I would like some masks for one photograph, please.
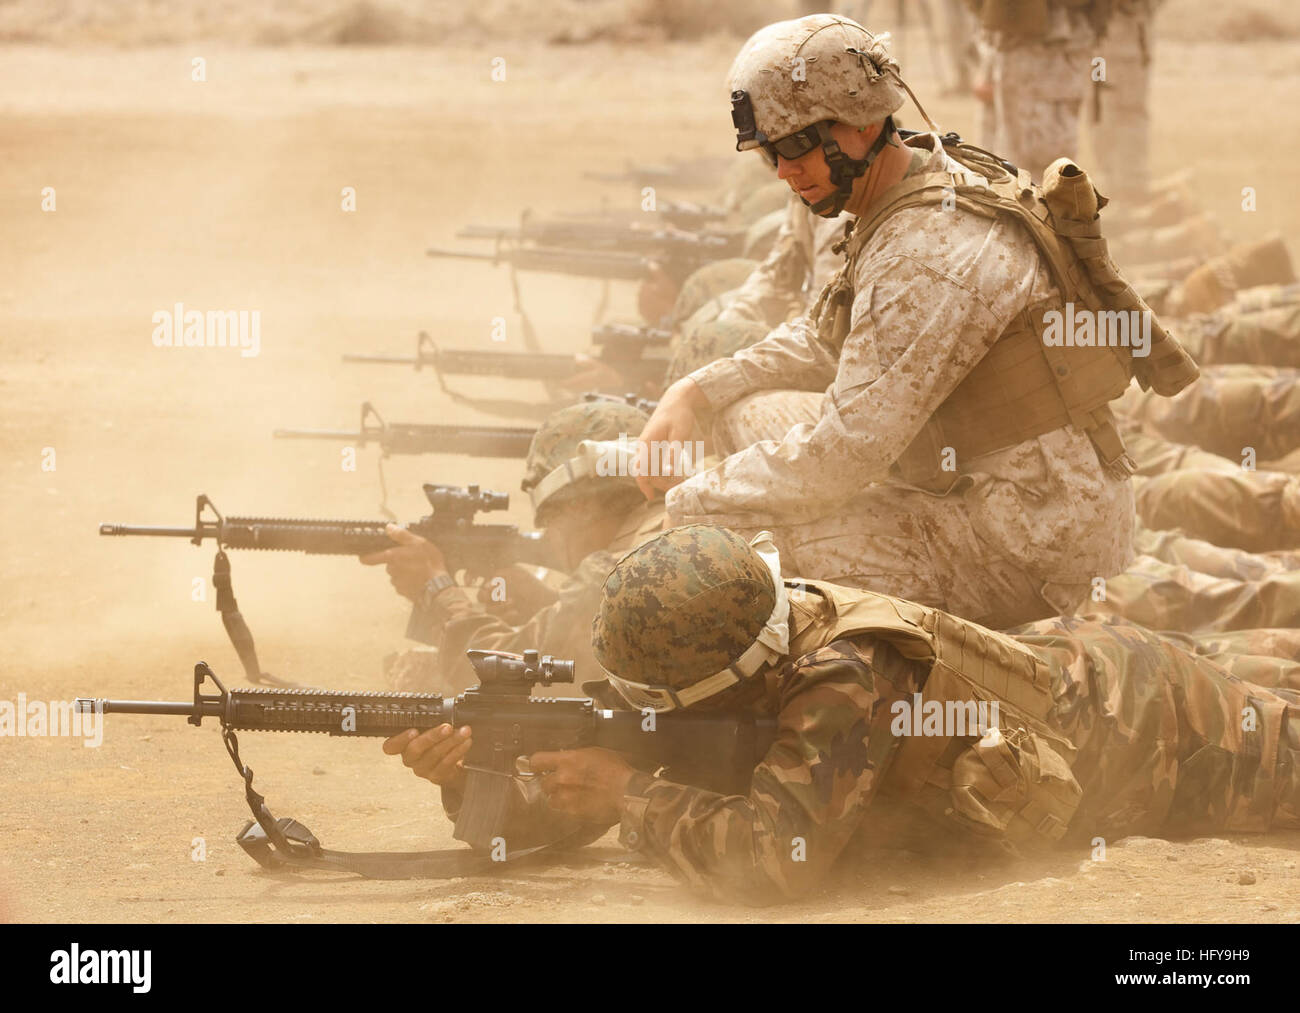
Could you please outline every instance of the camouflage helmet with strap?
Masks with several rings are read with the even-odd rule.
[[[631,441],[641,432],[650,417],[640,409],[616,399],[600,399],[569,406],[549,415],[533,436],[525,463],[526,472],[520,488],[533,498],[535,526],[546,527],[559,509],[592,496],[608,497],[612,500],[626,498],[634,505],[641,497],[632,479],[622,482],[583,473],[570,464],[579,456],[580,443],[615,440],[625,435]]]
[[[782,661],[789,647],[789,598],[780,576],[779,559],[766,531],[751,542],[721,527],[692,525],[668,530],[624,556],[605,580],[601,604],[593,623],[592,644],[594,656],[620,694],[635,707],[663,711],[691,705],[754,677],[769,665]]]
[[[836,217],[850,197],[854,181],[863,175],[896,132],[892,118],[910,92],[899,76],[898,64],[889,55],[886,36],[876,36],[855,21],[837,15],[818,14],[766,26],[752,36],[738,54],[728,75],[733,123],[737,131],[737,150],[760,149],[775,166],[778,154],[788,159],[799,158],[820,143],[837,189],[836,193],[809,207],[820,216]],[[863,159],[848,158],[829,132],[836,121],[862,130],[884,121],[884,129]]]

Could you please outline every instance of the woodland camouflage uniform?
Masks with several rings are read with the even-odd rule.
[[[559,586],[554,600],[518,623],[509,622],[459,586],[446,587],[421,605],[425,621],[423,639],[435,645],[433,650],[408,651],[391,662],[387,678],[402,691],[460,690],[479,681],[464,656],[467,649],[521,652],[528,649],[576,661],[580,672],[593,671],[589,632],[605,577],[621,555],[663,526],[662,502],[645,502],[635,486],[616,477],[592,477],[568,484],[535,506],[536,526],[546,528],[559,513],[570,511],[586,517],[596,508],[625,513],[624,524],[608,546],[587,555]],[[525,492],[574,455],[581,440],[616,440],[621,433],[632,439],[648,419],[639,409],[616,402],[591,402],[571,406],[549,416],[535,435],[528,454]]]
[[[635,773],[621,807],[620,839],[695,889],[725,900],[763,904],[804,895],[818,884],[850,842],[872,843],[882,834],[877,808],[899,810],[921,830],[965,840],[972,848],[1012,835],[1024,846],[1047,845],[1019,819],[1038,812],[1040,833],[1085,848],[1094,836],[1201,834],[1300,827],[1300,693],[1256,686],[1233,677],[1212,653],[1197,654],[1189,637],[1180,642],[1117,621],[1073,618],[1038,621],[1003,636],[895,598],[787,579],[789,650],[771,669],[725,691],[709,706],[742,708],[777,718],[777,739],[756,768],[747,794],[724,794],[672,781],[672,774]],[[774,600],[750,564],[723,565],[717,543],[731,534],[697,525],[668,533],[622,560],[610,578],[593,635],[595,656],[605,667],[634,682],[688,684],[675,673],[720,670],[741,653]],[[949,739],[900,736],[892,725],[895,706],[936,685],[963,687],[1017,684],[1013,671],[1031,671],[1041,691],[1044,723],[1021,725],[1010,697],[1004,702],[999,737],[965,736],[966,754],[926,776],[915,756],[950,756]],[[1062,786],[1056,808],[1028,810],[1023,787],[990,797],[994,754],[1031,783]],[[541,801],[517,798],[507,841],[534,839],[538,827],[564,825]],[[880,631],[836,635],[857,600],[883,623]],[[683,623],[672,625],[677,607],[707,598],[709,616],[682,611]],[[674,554],[656,553],[665,539],[675,546]],[[604,827],[574,830],[589,840]],[[1065,813],[1069,826],[1046,815]]]

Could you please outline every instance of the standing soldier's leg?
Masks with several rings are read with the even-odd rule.
[[[1035,42],[1001,50],[994,64],[993,93],[999,154],[1038,179],[1049,164],[1062,156],[1074,158],[1078,155],[1079,116],[1088,78],[1087,52],[1068,42]]]
[[[1149,117],[1148,108],[1152,54],[1151,18],[1148,0],[1128,0],[1115,5],[1100,51],[1104,64],[1104,79],[1093,84],[1099,93],[1093,109],[1096,116],[1092,122],[1093,147],[1099,169],[1099,187],[1121,205],[1136,205],[1146,199],[1149,180]]]

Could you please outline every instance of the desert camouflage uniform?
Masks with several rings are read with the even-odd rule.
[[[801,201],[791,196],[771,252],[738,286],[722,292],[714,292],[682,318],[670,349],[670,362],[665,379],[666,386],[706,364],[759,341],[778,324],[806,312],[820,290],[843,265],[843,256],[831,248],[843,235],[844,225],[852,216],[828,220],[813,214]],[[679,310],[684,301],[679,297]]]
[[[1293,628],[1241,630],[1194,635],[1187,637],[1189,650],[1209,658],[1236,677],[1259,686],[1300,691],[1300,632]]]
[[[1175,566],[1182,565],[1209,575],[1249,581],[1259,580],[1271,574],[1300,570],[1300,550],[1276,550],[1258,553],[1216,545],[1205,540],[1189,537],[1178,531],[1156,530],[1140,527],[1135,535],[1135,547],[1140,554],[1150,556]]]
[[[1250,471],[1238,468],[1235,472],[1195,469],[1170,472],[1137,481],[1136,498],[1137,513],[1144,525],[1156,529],[1176,529],[1192,537],[1219,545],[1257,553],[1300,548],[1300,476],[1274,471]]]
[[[1126,448],[1136,467],[1135,476],[1148,477],[1176,471],[1197,469],[1233,473],[1242,469],[1241,459],[1234,461],[1190,444],[1176,442],[1144,432],[1133,421],[1119,418],[1120,428]]]
[[[1300,625],[1300,570],[1269,571],[1256,579],[1216,576],[1182,565],[1170,564],[1150,556],[1139,556],[1125,572],[1106,579],[1078,611],[1116,616],[1154,630],[1205,633]]]
[[[939,405],[1023,309],[1057,292],[1032,238],[1013,222],[919,208],[893,214],[856,260],[851,329],[841,348],[830,348],[804,318],[779,326],[762,342],[691,374],[714,410],[746,411],[745,396],[780,388],[824,391],[817,417],[788,431],[757,432],[747,424],[745,439],[731,441],[715,427],[716,448],[733,456],[668,491],[670,524],[713,523],[747,533],[769,529],[793,572],[908,598],[999,627],[1064,610],[1083,600],[1091,578],[1120,572],[1130,560],[1133,512],[1130,482],[1103,469],[1086,434],[1067,427],[984,456],[971,469],[971,483],[944,497],[934,497],[891,478],[890,467]],[[955,164],[943,153],[918,150],[910,172],[951,170]]]
[[[1105,80],[1092,84],[1099,92],[1095,107],[1098,114],[1092,121],[1092,146],[1097,158],[1099,185],[1105,194],[1126,203],[1141,201],[1146,196],[1149,177],[1149,112],[1150,71],[1154,41],[1153,23],[1155,0],[1115,0],[1098,53],[1105,61]]]
[[[802,201],[791,195],[781,229],[770,254],[731,295],[730,299],[717,318],[726,321],[744,321],[762,324],[769,330],[781,323],[806,312],[821,289],[842,268],[844,257],[831,248],[844,236],[845,225],[854,218],[846,213],[837,218],[825,219],[812,213]]]
[[[1129,625],[1077,619],[1038,622],[1016,631],[1016,638],[1050,667],[1054,722],[1080,749],[1072,768],[1084,790],[1083,803],[1069,826],[1068,841],[1085,843],[1098,833],[1113,839],[1130,834],[1184,834],[1300,827],[1300,695],[1239,682],[1208,657],[1198,657],[1172,641]],[[644,853],[690,887],[723,900],[762,904],[805,895],[820,882],[849,843],[877,843],[883,831],[875,817],[878,809],[909,812],[908,798],[890,773],[901,740],[891,732],[891,705],[923,690],[928,676],[927,663],[906,659],[889,643],[869,634],[841,639],[783,665],[766,695],[743,688],[734,703],[777,718],[777,740],[754,772],[747,795],[722,794],[646,773],[634,774],[622,807],[620,840]],[[535,840],[537,825],[558,823],[541,800],[515,806],[506,841]],[[792,624],[804,624],[830,605],[816,592],[791,598]],[[981,839],[914,809],[910,819],[933,832],[955,836],[977,848]],[[1242,713],[1252,709],[1258,731],[1242,732]],[[603,828],[584,824],[586,840]]]
[[[1047,0],[1048,18],[1046,35],[1032,40],[1006,32],[992,32],[987,35],[993,54],[991,64],[998,153],[1039,180],[1049,163],[1060,157],[1078,157],[1080,110],[1090,84],[1090,59],[1096,52],[1097,36],[1087,11],[1057,0]]]
[[[1201,378],[1173,398],[1165,398],[1132,386],[1116,404],[1116,411],[1145,432],[1172,440],[1191,443],[1223,457],[1242,461],[1245,448],[1254,448],[1256,461],[1281,457],[1300,447],[1300,371],[1248,365],[1222,365],[1203,369]]]
[[[1177,326],[1178,339],[1201,366],[1240,363],[1262,366],[1300,368],[1300,304],[1267,307],[1259,310],[1244,312],[1226,308],[1212,314],[1195,314],[1182,319]]]

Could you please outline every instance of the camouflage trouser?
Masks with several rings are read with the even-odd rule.
[[[1148,104],[1152,38],[1148,15],[1116,11],[1111,16],[1099,54],[1105,61],[1105,80],[1092,85],[1100,91],[1095,108],[1098,114],[1091,123],[1092,147],[1097,160],[1097,181],[1102,192],[1122,202],[1136,202],[1145,198],[1149,179],[1149,123]]]
[[[1017,638],[1048,659],[1052,671],[1055,721],[1079,749],[1070,767],[1084,789],[1083,802],[1070,825],[1070,839],[1086,841],[1097,835],[1112,840],[1131,834],[1177,836],[1218,832],[1300,828],[1300,694],[1284,688],[1270,689],[1234,678],[1210,657],[1191,653],[1178,641],[1133,626],[1078,618],[1042,622],[1014,631]]]
[[[838,513],[799,523],[763,524],[773,534],[786,574],[864,588],[936,607],[995,629],[1045,616],[1072,611],[1087,593],[1088,585],[1045,583],[977,535],[959,497],[939,498],[906,487],[882,484],[868,486]],[[740,399],[717,416],[711,436],[718,453],[726,455],[765,439],[781,439],[794,425],[817,422],[822,396],[818,394],[783,391],[756,394]],[[749,538],[760,529],[735,528]]]
[[[1115,404],[1126,420],[1148,433],[1173,441],[1193,444],[1226,458],[1242,462],[1254,451],[1254,463],[1284,456],[1300,446],[1300,371],[1265,367],[1239,365],[1215,367],[1204,371],[1200,379],[1171,399],[1132,388]]]
[[[1300,550],[1280,550],[1258,553],[1217,545],[1200,539],[1188,537],[1177,531],[1154,530],[1141,527],[1135,532],[1134,547],[1138,552],[1176,566],[1181,565],[1212,576],[1247,581],[1261,580],[1272,574],[1300,570]]]
[[[1204,366],[1240,363],[1294,369],[1300,366],[1300,305],[1293,304],[1273,307],[1253,312],[1231,313],[1227,312],[1189,316],[1180,321],[1176,329],[1177,338],[1197,363]]]
[[[1122,425],[1122,435],[1128,453],[1137,466],[1136,475],[1147,477],[1183,469],[1200,469],[1230,473],[1236,473],[1242,469],[1241,460],[1234,461],[1190,444],[1178,443],[1142,432],[1127,425]]]
[[[1098,584],[1080,612],[1117,616],[1150,629],[1192,633],[1208,633],[1256,628],[1300,626],[1300,571],[1281,571],[1253,580],[1214,576],[1183,565],[1170,564],[1149,556],[1140,556],[1124,573],[1105,579],[1104,587]]]
[[[1135,481],[1135,496],[1138,515],[1143,525],[1153,529],[1174,531],[1221,546],[1259,552],[1300,549],[1300,476],[1277,472],[1238,470],[1234,473],[1189,468]]]
[[[1193,652],[1209,658],[1233,676],[1256,685],[1300,691],[1300,632],[1300,631],[1300,629],[1244,629],[1214,634],[1200,634],[1189,637]]]
[[[1080,110],[1088,82],[1088,53],[1075,45],[1045,42],[998,50],[992,57],[992,78],[998,154],[1039,178],[1050,163],[1063,156],[1074,158],[1078,155]]]

